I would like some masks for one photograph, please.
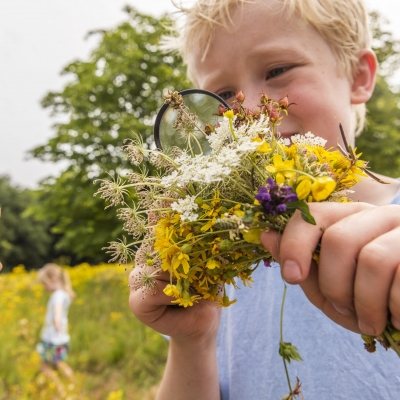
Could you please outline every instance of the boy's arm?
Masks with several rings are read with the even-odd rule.
[[[171,305],[171,298],[163,294],[163,289],[170,281],[167,275],[159,275],[156,280],[156,290],[147,291],[142,288],[137,288],[137,282],[141,274],[140,268],[136,267],[130,275],[131,289],[129,304],[135,316],[146,325],[160,333],[170,337],[168,357],[164,373],[158,393],[157,400],[216,400],[220,399],[219,390],[219,385],[216,356],[216,335],[219,323],[220,309],[213,303],[204,301],[187,308]]]
[[[220,398],[215,344],[215,340],[193,343],[183,343],[171,338],[169,348],[168,359],[156,399],[159,400],[186,400],[190,398],[192,400],[217,400]]]
[[[262,243],[282,265],[282,275],[287,282],[300,285],[310,301],[334,321],[343,326],[354,331],[376,336],[382,333],[387,323],[389,310],[391,315],[391,322],[400,330],[400,205],[374,206],[364,203],[315,203],[310,205],[311,212],[316,220],[316,225],[307,224],[297,213],[292,217],[281,236],[274,232],[262,233]],[[320,245],[318,265],[312,261],[312,255],[318,244]]]

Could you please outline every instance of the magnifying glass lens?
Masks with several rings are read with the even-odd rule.
[[[209,153],[209,144],[207,138],[210,126],[215,126],[222,117],[220,113],[221,106],[227,109],[229,108],[228,104],[216,94],[204,90],[196,89],[190,89],[179,92],[182,100],[181,104],[164,104],[160,110],[157,116],[154,129],[154,136],[157,147],[161,150],[167,151],[173,147],[178,147],[185,150],[189,150],[193,154]]]

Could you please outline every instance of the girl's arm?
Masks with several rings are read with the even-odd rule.
[[[54,307],[54,325],[55,329],[57,332],[61,332],[62,330],[62,302],[60,301],[56,301]]]

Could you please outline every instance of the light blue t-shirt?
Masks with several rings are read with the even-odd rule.
[[[288,285],[284,316],[284,341],[291,342],[296,345],[304,361],[289,363],[289,369],[292,385],[297,377],[301,380],[304,400],[385,400],[400,399],[400,359],[393,350],[387,351],[378,344],[376,353],[368,353],[365,349],[360,335],[349,331],[334,323],[308,301],[299,286]],[[253,274],[254,282],[251,288],[241,286],[237,289],[230,287],[228,291],[229,297],[238,299],[235,304],[223,310],[218,337],[218,358],[222,400],[279,400],[289,393],[282,360],[278,353],[280,310],[283,287],[279,266],[267,268],[261,265]],[[400,205],[400,196],[395,200]]]

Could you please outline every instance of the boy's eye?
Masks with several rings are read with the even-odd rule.
[[[286,66],[282,67],[280,67],[274,68],[268,71],[266,75],[266,80],[274,78],[282,74],[290,69],[290,67]]]
[[[233,91],[223,91],[221,92],[217,92],[218,95],[224,100],[228,102],[234,98],[235,96],[235,92]]]

